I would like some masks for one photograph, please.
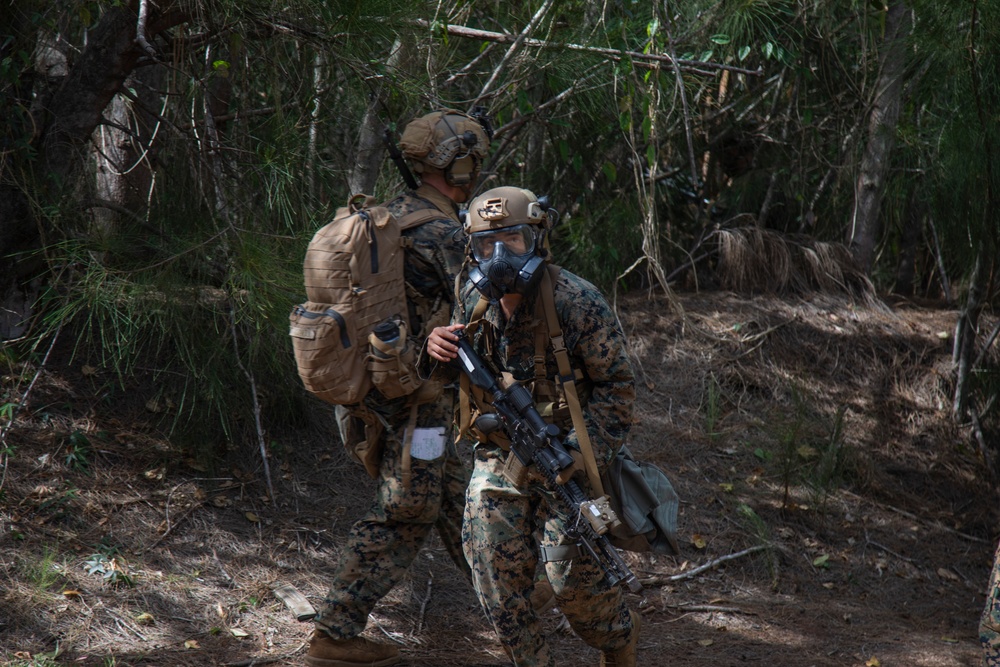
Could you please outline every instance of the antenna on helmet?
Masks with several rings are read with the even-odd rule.
[[[492,142],[495,132],[489,115],[484,106],[478,105],[473,107],[469,113],[469,116],[478,122],[487,136],[488,141]]]
[[[408,188],[415,191],[419,186],[414,176],[405,160],[403,155],[396,143],[390,127],[386,127],[383,134],[383,141],[387,149],[389,156],[397,167]]]

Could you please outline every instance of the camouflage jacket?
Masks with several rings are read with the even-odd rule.
[[[627,353],[625,338],[612,309],[599,290],[587,281],[562,269],[554,285],[554,302],[572,367],[584,376],[576,381],[584,419],[599,465],[606,465],[625,441],[632,422],[635,391],[633,370]],[[490,304],[473,337],[474,346],[483,357],[490,360],[499,371],[510,373],[514,379],[532,387],[536,400],[545,400],[534,379],[535,330],[544,325],[544,317],[539,318],[535,302],[540,298],[537,291],[525,297],[507,322],[499,304]],[[461,291],[461,307],[456,321],[466,323],[481,295],[470,282]],[[553,409],[553,421],[566,432],[565,443],[576,447],[576,436],[567,410]],[[545,375],[550,381],[558,376],[555,357],[546,336]]]

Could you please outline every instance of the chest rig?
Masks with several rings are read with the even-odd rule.
[[[578,446],[583,457],[588,479],[597,497],[604,496],[603,486],[580,403],[590,398],[589,388],[578,388],[584,377],[583,371],[572,367],[555,306],[554,286],[561,268],[550,264],[540,280],[534,305],[534,320],[537,324],[534,332],[533,377],[528,386],[541,415],[558,426],[564,433],[574,428]],[[460,381],[459,412],[460,437],[470,437],[480,443],[491,443],[508,452],[511,444],[501,429],[487,434],[476,428],[475,421],[481,415],[494,412],[490,395],[470,383],[467,375],[463,374]],[[471,337],[481,325],[490,302],[482,295],[473,310],[466,330]],[[495,339],[484,330],[483,334],[486,356],[494,359]],[[549,345],[556,363],[557,374],[554,378],[548,376],[546,358]],[[501,374],[505,387],[516,380],[507,372]]]

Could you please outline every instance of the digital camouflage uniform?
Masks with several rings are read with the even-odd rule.
[[[430,462],[411,458],[409,485],[403,484],[402,439],[411,414],[406,397],[388,402],[374,389],[365,400],[366,406],[378,414],[386,428],[382,435],[384,443],[374,502],[366,514],[352,526],[338,571],[314,623],[337,641],[360,635],[374,606],[399,582],[435,525],[448,552],[459,568],[468,576],[468,566],[462,554],[461,527],[468,470],[459,459],[449,428],[446,432],[445,456]],[[398,219],[411,211],[433,207],[442,211],[442,217],[403,232],[414,244],[405,251],[405,276],[409,292],[410,320],[420,346],[435,322],[428,322],[431,312],[437,308],[446,323],[454,297],[455,276],[461,271],[465,253],[465,238],[453,202],[426,184],[385,204]],[[450,426],[453,421],[454,389],[446,388],[438,400],[418,406],[417,427]]]
[[[984,667],[1000,667],[1000,547],[998,547],[994,560],[994,564],[988,586],[986,604],[981,617],[979,629],[984,658],[983,663]]]
[[[559,501],[536,480],[523,489],[516,488],[501,475],[506,454],[498,445],[477,444],[474,467],[467,495],[463,529],[465,553],[471,565],[474,588],[506,651],[516,665],[549,667],[554,664],[537,616],[529,602],[539,552],[534,535],[539,532],[542,547],[569,544],[565,537],[567,516],[557,509]],[[563,270],[555,282],[555,305],[572,366],[585,372],[583,380],[577,382],[584,416],[598,463],[603,467],[623,443],[630,427],[635,394],[633,372],[626,352],[624,336],[608,303],[592,284]],[[604,651],[614,651],[629,643],[632,627],[622,589],[609,587],[598,564],[583,552],[572,560],[545,563],[545,572],[555,592],[558,605],[577,634],[590,645]],[[472,339],[478,351],[500,370],[527,384],[534,379],[535,329],[539,322],[534,314],[536,293],[526,296],[506,325],[499,304],[491,304]],[[464,323],[480,297],[470,284],[463,289]],[[567,414],[556,422],[566,434],[565,443],[575,447],[577,441]],[[546,356],[546,376],[552,378],[559,376],[550,344]],[[592,493],[586,480],[579,480],[585,493]]]

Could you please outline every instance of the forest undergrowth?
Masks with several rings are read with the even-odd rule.
[[[682,500],[679,522],[682,553],[675,557],[626,554],[645,587],[628,601],[643,614],[640,665],[763,665],[925,667],[979,665],[977,625],[997,535],[997,505],[971,437],[950,419],[952,310],[909,303],[860,304],[839,296],[745,297],[720,291],[678,295],[683,315],[658,296],[632,294],[616,304],[630,343],[639,384],[631,449],[668,472]],[[56,347],[7,434],[0,500],[0,660],[9,665],[301,665],[310,626],[297,621],[272,591],[291,583],[315,605],[322,599],[348,527],[370,502],[371,482],[342,452],[328,407],[311,401],[308,425],[267,431],[274,498],[268,496],[257,442],[208,443],[209,460],[167,436],[154,383],[137,378],[111,401],[101,393],[110,372],[65,342]],[[373,612],[366,635],[400,646],[406,665],[436,667],[508,664],[470,590],[435,537],[420,554],[406,578]],[[561,665],[597,664],[598,654],[568,633],[557,610],[543,619]],[[39,369],[11,361],[1,382],[8,397]]]

